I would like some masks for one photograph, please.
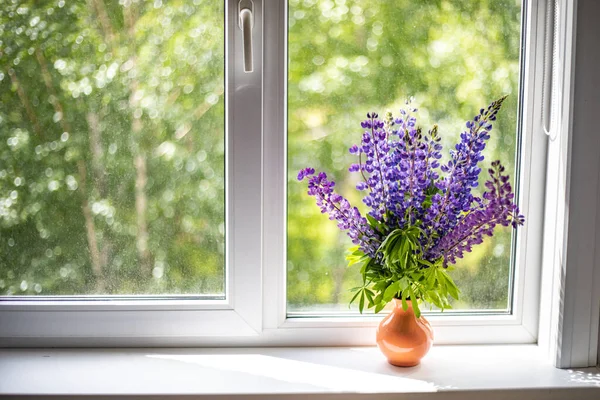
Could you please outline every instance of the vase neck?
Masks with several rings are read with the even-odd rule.
[[[393,298],[395,310],[400,312],[414,314],[412,303],[409,299],[406,302],[408,306],[407,311],[403,310],[402,301],[403,300],[399,299]]]

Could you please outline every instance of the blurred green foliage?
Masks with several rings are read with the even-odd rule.
[[[48,0],[0,0],[0,295],[149,294],[223,294],[224,281],[224,3],[217,0]],[[518,0],[336,0],[293,0],[289,1],[288,166],[288,299],[290,310],[345,309],[351,294],[347,289],[359,283],[359,273],[345,266],[345,252],[350,243],[317,208],[294,177],[299,169],[309,165],[332,174],[341,189],[358,207],[362,205],[346,168],[353,161],[346,148],[359,140],[359,122],[368,111],[398,110],[408,96],[415,96],[423,127],[438,122],[447,148],[478,109],[500,95],[510,94],[489,142],[486,161],[499,157],[514,170],[519,75],[520,5]],[[474,251],[453,273],[464,295],[458,308],[507,308],[511,235],[503,230]]]
[[[127,294],[184,293],[219,294],[224,290],[224,6],[222,1],[86,1],[0,1],[1,54],[0,69],[0,294]]]

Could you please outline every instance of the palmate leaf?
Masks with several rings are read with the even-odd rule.
[[[348,260],[348,266],[351,266],[364,261],[369,258],[362,250],[360,250],[359,246],[354,246],[349,249],[349,253],[346,257],[346,260]]]
[[[420,264],[424,265],[430,268],[435,268],[435,265],[429,261],[418,258],[417,259],[416,261]]]
[[[408,290],[405,290],[402,294],[402,307],[405,312],[408,308],[408,305],[406,299],[407,301],[408,294]]]
[[[347,257],[348,263],[348,267],[352,266],[353,265],[365,262],[370,257],[366,256],[362,256],[364,257],[353,257],[351,258]]]
[[[360,294],[361,292],[362,287],[358,287],[360,288],[356,288],[354,289],[358,289],[354,295],[353,296],[349,303],[349,308],[350,306],[356,299]]]
[[[425,301],[441,309],[442,309],[442,304],[436,296],[437,292],[430,290],[425,293],[424,298]]]
[[[384,291],[383,299],[386,303],[391,301],[400,290],[400,283],[401,282],[398,281],[394,282],[386,288],[385,293]]]
[[[409,300],[417,317],[422,314],[418,303],[422,301],[442,309],[450,308],[449,297],[458,299],[460,292],[447,271],[441,267],[441,259],[433,261],[423,259],[423,250],[420,243],[420,238],[423,233],[418,224],[401,229],[395,229],[384,238],[377,251],[383,257],[377,262],[362,252],[358,246],[351,247],[347,256],[349,265],[360,265],[360,271],[363,278],[364,286],[357,288],[351,302],[358,301],[359,312],[363,312],[365,307],[373,308],[377,314],[391,301],[396,297],[401,299],[403,309],[407,309]],[[383,223],[371,217],[368,222],[373,226],[383,227]]]
[[[390,251],[394,246],[397,240],[402,236],[403,232],[401,229],[396,229],[390,233],[383,241],[377,251],[382,253],[385,256],[389,255]]]
[[[438,270],[439,275],[441,276],[444,281],[447,293],[455,299],[458,300],[459,298],[460,291],[453,281],[451,277],[444,271],[442,270]]]
[[[415,294],[412,288],[409,286],[408,290],[410,297],[410,298],[415,315],[418,319],[421,315],[421,314]]]
[[[388,230],[388,228],[386,224],[382,222],[377,220],[369,214],[367,212],[366,217],[368,222],[371,227],[376,230],[380,232],[378,233],[385,234]]]
[[[371,290],[367,289],[365,289],[365,294],[367,298],[368,302],[368,308],[370,308],[374,306],[374,294]]]
[[[363,278],[363,282],[366,282],[367,280],[367,274],[371,266],[373,265],[374,261],[374,260],[370,258],[369,257],[367,262],[365,259],[365,261],[361,267],[361,270],[360,270],[362,278]]]
[[[407,278],[405,276],[398,281],[400,286],[400,291],[404,291],[408,288],[410,284]]]
[[[361,294],[359,302],[359,311],[362,315],[364,308],[365,298],[365,294],[364,290],[360,292]]]
[[[374,311],[375,313],[379,313],[385,307],[387,303],[383,302],[378,302],[380,303],[376,303],[375,309]]]
[[[349,307],[358,297],[359,301],[359,310],[361,313],[364,308],[364,303],[365,293],[366,287],[362,286],[364,287],[359,287],[358,289],[352,298],[349,303]]]

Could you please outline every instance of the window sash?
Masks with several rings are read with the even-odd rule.
[[[442,316],[427,316],[434,326],[453,325],[477,326],[482,324],[523,326],[522,340],[535,341],[537,334],[537,320],[539,301],[539,279],[541,271],[541,239],[544,197],[544,182],[545,160],[546,136],[538,129],[536,104],[541,104],[541,87],[535,79],[536,68],[543,67],[538,48],[545,41],[537,19],[537,0],[525,0],[523,5],[522,22],[525,40],[522,44],[521,63],[523,77],[520,92],[521,141],[518,164],[520,171],[518,186],[519,205],[528,222],[517,232],[513,290],[512,313],[485,316],[476,314],[492,314],[492,312],[458,313],[446,313]],[[286,264],[285,246],[280,245],[280,238],[286,235],[285,221],[286,211],[285,197],[287,178],[282,171],[286,171],[286,159],[287,149],[285,139],[280,137],[280,132],[286,132],[285,119],[265,125],[265,169],[271,172],[265,176],[265,197],[269,202],[269,214],[265,216],[265,271],[265,287],[285,286],[286,274],[282,266]],[[277,304],[269,307],[271,315],[264,315],[268,328],[306,328],[347,324],[358,327],[373,326],[377,320],[370,316],[363,316],[332,318],[312,316],[307,312],[297,318],[287,315],[285,291],[278,290]],[[287,69],[285,65],[281,65],[268,76],[277,76],[282,80],[277,85],[270,80],[265,81],[265,98],[286,98]],[[279,60],[287,60],[286,40],[282,43],[274,40]],[[278,107],[282,104],[286,113],[287,108],[284,102],[278,102],[271,111],[265,103],[265,115],[272,115],[280,111]],[[266,33],[267,39],[271,36],[286,37],[288,28],[280,23],[278,35]],[[287,13],[282,11],[280,18],[287,24]],[[477,341],[478,333],[468,336]],[[272,64],[269,59],[264,67],[269,68]],[[455,339],[448,335],[449,342],[455,343]]]
[[[96,346],[111,342],[111,338],[142,336],[171,337],[178,336],[201,337],[227,335],[244,336],[257,334],[262,328],[261,297],[261,256],[260,245],[262,224],[261,219],[261,167],[262,38],[262,1],[254,0],[254,73],[245,74],[242,67],[243,61],[241,52],[242,36],[238,24],[238,1],[227,0],[225,7],[225,28],[226,154],[226,259],[225,300],[200,300],[194,296],[197,300],[181,300],[167,296],[167,301],[154,296],[144,300],[135,300],[144,296],[95,297],[89,296],[63,298],[37,297],[0,299],[0,344],[18,343],[44,345],[49,340],[77,337],[84,341],[91,339]]]

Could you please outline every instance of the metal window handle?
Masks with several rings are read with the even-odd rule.
[[[251,8],[245,7],[241,8],[242,1],[240,1],[239,6],[240,6],[239,13],[239,26],[242,31],[243,47],[244,73],[249,73],[253,72],[253,53],[252,38],[253,20],[253,16]]]

